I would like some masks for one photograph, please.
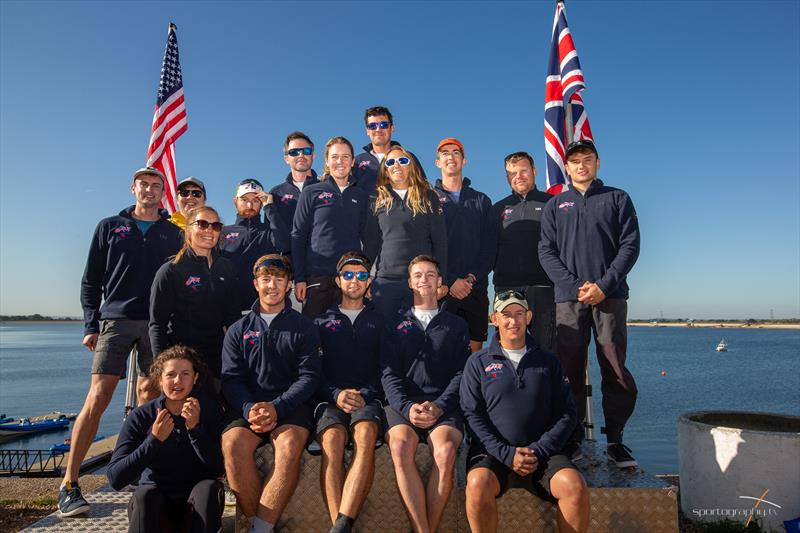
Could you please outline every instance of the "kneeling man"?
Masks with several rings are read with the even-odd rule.
[[[317,394],[320,402],[315,412],[317,438],[322,450],[321,485],[333,526],[330,533],[350,533],[373,482],[375,447],[383,428],[383,409],[380,402],[381,397],[379,359],[380,338],[383,329],[382,316],[364,297],[370,285],[370,261],[360,251],[346,252],[338,261],[336,283],[341,292],[341,302],[332,306],[315,320],[318,327],[323,355],[322,384]],[[353,454],[349,469],[345,477],[344,453],[349,441],[353,445]]]
[[[387,434],[399,490],[410,517],[413,529],[416,533],[429,533],[437,530],[453,486],[454,465],[463,434],[463,422],[459,407],[459,386],[465,362],[470,353],[469,327],[462,317],[437,308],[437,290],[443,283],[438,261],[434,257],[419,255],[409,263],[409,284],[413,294],[413,306],[397,316],[396,321],[388,326],[381,349],[382,382],[389,405],[385,409],[388,428]],[[415,452],[419,442],[427,442],[431,450],[433,464],[426,490],[415,463]]]
[[[226,428],[222,436],[222,446],[228,482],[236,497],[242,513],[251,521],[253,532],[272,532],[298,484],[301,456],[313,426],[311,409],[307,404],[319,385],[321,365],[318,334],[313,322],[287,305],[292,275],[290,260],[276,253],[260,257],[253,268],[254,284],[259,295],[250,312],[227,330],[222,353],[222,392],[229,406]],[[274,447],[274,464],[266,483],[262,483],[254,457],[255,449],[269,441]]]
[[[532,318],[525,295],[513,290],[500,293],[495,298],[491,320],[498,332],[489,346],[471,356],[464,370],[460,390],[461,406],[470,431],[471,444],[468,452],[466,502],[468,519],[472,532],[493,532],[497,530],[497,500],[510,486],[523,487],[558,505],[559,532],[584,532],[588,530],[590,509],[588,491],[583,477],[562,451],[575,427],[577,417],[574,402],[557,357],[541,349],[526,328]]]

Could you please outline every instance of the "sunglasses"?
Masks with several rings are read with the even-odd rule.
[[[522,301],[526,301],[526,297],[520,292],[516,290],[508,290],[497,294],[495,298],[497,302],[498,301],[505,301],[513,297]]]
[[[391,122],[387,121],[381,121],[379,122],[371,122],[366,124],[366,128],[370,130],[387,129],[391,126]]]
[[[178,191],[179,196],[186,198],[190,196],[194,197],[195,198],[202,198],[204,193],[200,190],[195,189],[191,190],[189,190],[183,189]]]
[[[396,163],[402,166],[408,166],[411,160],[407,157],[401,157],[397,158],[393,158],[385,160],[385,167],[392,167]]]
[[[339,272],[339,276],[346,281],[351,281],[355,278],[360,282],[365,282],[369,277],[369,273],[365,271],[354,272],[352,271]]]
[[[215,232],[219,232],[223,229],[223,225],[220,221],[211,222],[205,220],[199,219],[191,223],[191,225],[195,225],[202,230],[206,230],[210,228]]]
[[[268,259],[263,261],[256,266],[255,271],[268,268],[273,267],[280,269],[288,273],[289,268],[282,260],[276,259]]]
[[[302,154],[308,156],[313,154],[313,147],[304,147],[302,148],[294,148],[287,150],[286,154],[292,157],[297,157]]]

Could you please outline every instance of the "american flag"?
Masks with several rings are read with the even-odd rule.
[[[177,211],[176,202],[177,186],[175,160],[174,142],[188,129],[182,79],[175,24],[169,24],[167,43],[163,59],[150,139],[147,154],[147,165],[160,169],[167,179],[162,205],[171,213]]]
[[[565,169],[565,151],[569,142],[584,139],[594,140],[580,92],[585,88],[584,79],[577,52],[568,26],[563,2],[558,2],[554,19],[550,57],[546,82],[545,99],[544,134],[547,159],[547,179],[546,184],[548,192],[556,194],[562,191],[567,185],[567,177]],[[568,133],[565,117],[565,103],[571,104],[573,131]]]

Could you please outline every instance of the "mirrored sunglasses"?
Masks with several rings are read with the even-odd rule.
[[[292,157],[297,157],[301,154],[307,156],[313,154],[313,147],[304,147],[302,148],[294,148],[287,150],[286,154]]]
[[[408,166],[411,160],[407,157],[400,157],[398,158],[393,158],[385,160],[385,167],[393,167],[396,163],[402,166]]]
[[[345,271],[339,273],[340,277],[346,281],[352,281],[354,278],[361,282],[365,282],[369,277],[369,273],[365,271],[354,272],[352,271]]]
[[[391,126],[391,122],[387,121],[381,121],[379,122],[370,122],[366,124],[367,129],[374,131],[374,130],[383,129],[387,129]]]

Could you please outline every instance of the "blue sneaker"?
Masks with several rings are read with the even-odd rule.
[[[79,485],[76,483],[67,482],[66,486],[61,488],[59,494],[58,508],[61,516],[66,517],[71,517],[87,513],[91,507],[82,495]]]

